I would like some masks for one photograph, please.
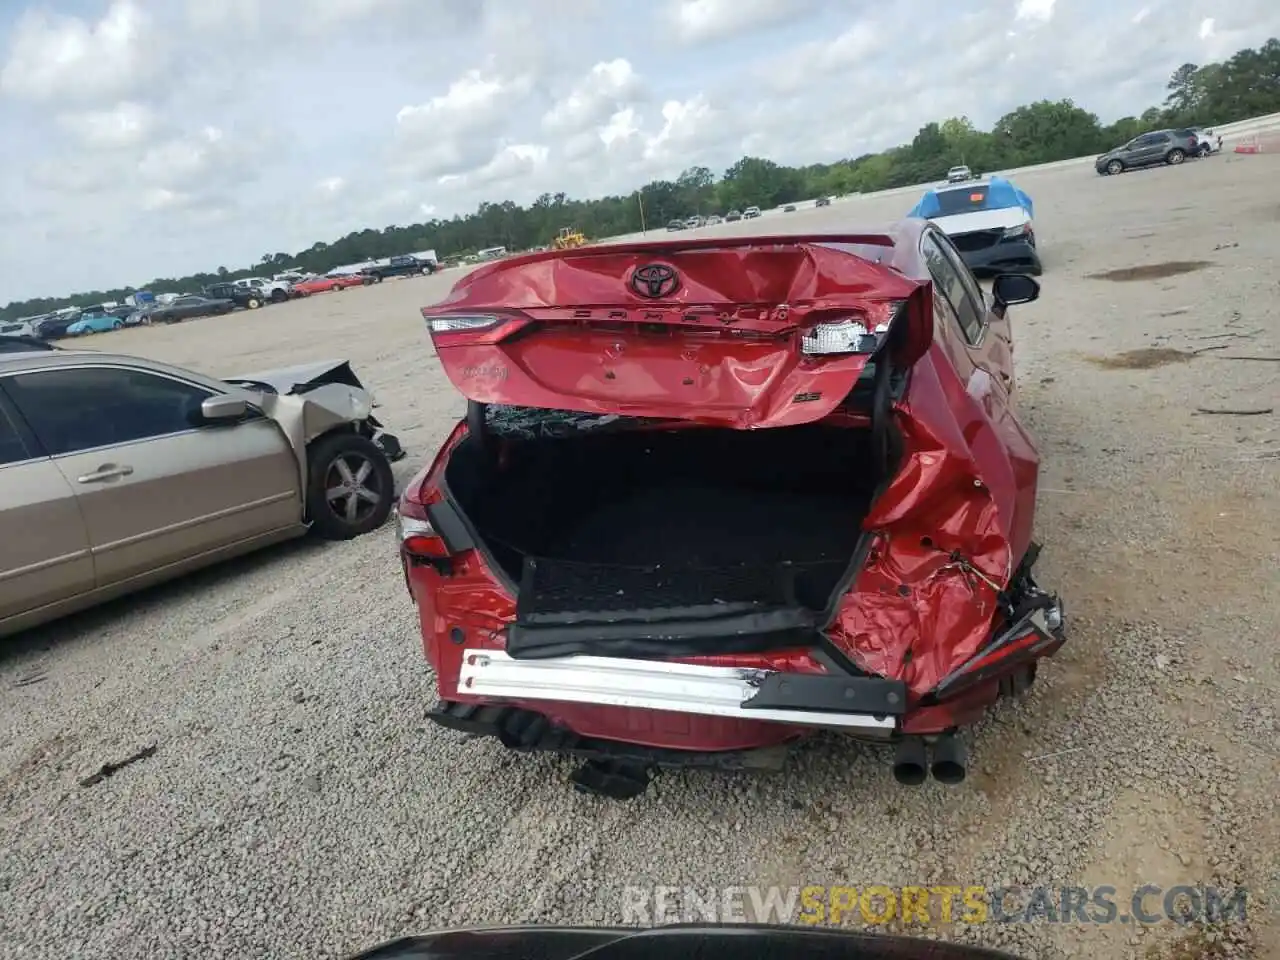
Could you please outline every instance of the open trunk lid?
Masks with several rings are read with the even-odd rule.
[[[932,339],[932,312],[924,298],[926,285],[895,267],[895,235],[886,233],[713,239],[589,247],[533,254],[487,265],[460,279],[446,299],[421,311],[447,376],[468,399],[480,403],[689,420],[738,428],[788,426],[816,421],[830,414],[849,393],[875,357],[891,352],[895,365],[908,366],[925,353]]]

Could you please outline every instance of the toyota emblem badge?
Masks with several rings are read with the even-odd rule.
[[[630,285],[634,292],[643,297],[655,300],[669,297],[680,288],[680,279],[674,268],[666,264],[654,263],[638,267],[632,275]]]

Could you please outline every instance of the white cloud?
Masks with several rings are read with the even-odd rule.
[[[662,128],[645,144],[645,156],[650,159],[663,158],[679,159],[698,157],[704,147],[723,139],[725,128],[734,125],[733,115],[727,110],[715,107],[706,96],[701,94],[686,101],[667,101],[662,108]]]
[[[104,103],[139,92],[161,67],[169,47],[155,31],[152,16],[132,0],[115,0],[96,24],[48,12],[34,5],[20,17],[9,42],[9,56],[0,75],[0,93],[38,102]]]
[[[107,109],[62,114],[57,118],[61,126],[90,149],[106,149],[134,147],[146,140],[155,128],[154,112],[148,106],[128,101],[122,101]]]
[[[621,57],[610,61],[595,64],[587,74],[573,86],[563,99],[558,100],[543,117],[542,124],[551,134],[577,133],[606,121],[639,94],[642,88],[639,78],[629,61]]]
[[[807,14],[817,5],[811,0],[673,0],[668,9],[668,15],[673,22],[679,39],[690,44],[727,39],[750,31],[773,26],[790,19]]]
[[[491,157],[512,110],[529,92],[530,82],[528,77],[505,78],[495,72],[473,69],[451,83],[446,91],[421,104],[401,107],[395,116],[395,131],[401,158],[400,169],[405,174],[422,178],[458,175],[481,166]]]
[[[218,0],[9,0],[0,39],[0,176],[0,302],[252,262],[266,250],[300,250],[354,231],[467,213],[482,201],[530,201],[544,191],[580,197],[628,193],[654,177],[673,178],[693,164],[719,172],[747,152],[789,164],[828,161],[906,143],[925,122],[963,114],[984,127],[1015,106],[1039,98],[1069,97],[1109,121],[1163,101],[1168,76],[1183,62],[1205,63],[1280,34],[1280,7],[1270,0],[1211,5],[1204,0],[981,0],[971,5],[942,0],[865,4],[839,0],[408,0]]]
[[[791,94],[811,90],[815,83],[825,80],[839,83],[851,72],[874,57],[883,45],[883,25],[876,19],[868,18],[856,21],[830,39],[815,40],[802,44],[799,48],[778,53],[768,58],[764,67],[758,71],[761,84],[774,93]]]
[[[466,189],[476,189],[531,177],[536,174],[547,162],[550,151],[547,146],[536,144],[514,144],[503,147],[483,166],[460,175],[443,176],[439,180],[440,186],[460,187]]]
[[[1015,19],[1019,20],[1046,23],[1052,19],[1056,0],[1019,0],[1015,14]]]
[[[625,107],[612,114],[598,132],[598,136],[607,147],[615,143],[622,142],[637,135],[640,131],[639,119],[635,109],[631,107]]]

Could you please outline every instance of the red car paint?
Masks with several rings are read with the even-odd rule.
[[[349,287],[366,285],[364,279],[358,275],[347,275],[345,276],[338,276],[316,277],[293,284],[294,290],[304,295],[323,292],[329,292],[345,289]]]
[[[936,733],[974,722],[998,694],[999,677],[986,679],[936,704],[918,705],[944,678],[978,654],[1003,624],[997,602],[1031,543],[1039,460],[1035,444],[1013,411],[1012,334],[1005,309],[988,311],[984,336],[973,346],[964,338],[949,302],[935,287],[920,246],[927,235],[951,248],[941,234],[922,221],[903,221],[885,234],[807,237],[757,237],[583,248],[530,255],[488,265],[459,280],[445,301],[422,310],[424,318],[488,315],[498,320],[489,328],[432,335],[448,378],[471,400],[681,420],[740,429],[784,427],[829,417],[867,364],[867,355],[802,356],[796,344],[803,328],[856,310],[888,318],[891,303],[907,302],[887,336],[897,363],[911,368],[910,387],[891,413],[906,447],[900,467],[863,522],[876,539],[865,563],[825,633],[862,670],[906,682],[911,703],[901,733]],[[514,595],[478,550],[455,556],[450,576],[404,559],[407,584],[418,608],[425,656],[435,668],[440,696],[445,701],[475,701],[456,685],[464,647],[503,649],[502,631],[515,617]],[[524,704],[579,734],[674,749],[725,750],[780,743],[806,732],[787,725],[623,708],[541,702]],[[400,507],[406,516],[443,496],[438,485],[451,451],[467,434],[459,422],[433,463],[408,486]],[[802,649],[685,660],[817,674],[827,669]],[[656,259],[676,266],[683,282],[670,299],[654,305],[625,283],[633,270]],[[821,395],[817,402],[793,403],[799,393]]]

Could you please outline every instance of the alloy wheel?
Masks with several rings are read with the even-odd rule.
[[[377,507],[385,495],[380,489],[380,480],[372,462],[367,457],[357,453],[348,453],[336,457],[331,463],[326,477],[325,490],[326,502],[336,517],[346,523],[354,525],[368,517]]]

